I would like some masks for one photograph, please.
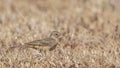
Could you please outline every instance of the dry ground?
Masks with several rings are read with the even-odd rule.
[[[120,1],[118,0],[0,0],[0,68],[120,68],[120,14],[120,10],[119,5],[120,7]],[[63,38],[60,45],[58,45],[56,49],[50,52],[47,52],[47,54],[41,53],[33,49],[27,48],[29,49],[19,49],[18,47],[11,49],[8,48],[15,46],[20,46],[29,41],[30,41],[43,38],[49,35],[49,33],[54,30],[56,30],[61,32],[63,36]]]

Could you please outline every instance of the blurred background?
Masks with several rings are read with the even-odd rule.
[[[0,66],[5,67],[13,66],[13,68],[16,64],[16,68],[18,68],[19,62],[24,67],[22,68],[26,68],[26,66],[20,59],[19,61],[17,56],[16,58],[17,60],[11,60],[10,56],[6,56],[8,55],[5,51],[10,47],[15,46],[22,45],[26,42],[34,40],[43,38],[49,35],[50,32],[55,30],[61,32],[63,36],[62,42],[60,46],[56,49],[56,53],[53,52],[57,59],[51,60],[54,58],[50,59],[48,58],[53,56],[51,55],[48,57],[47,55],[46,61],[51,61],[52,63],[41,62],[41,64],[39,64],[37,60],[34,61],[38,64],[37,65],[33,64],[29,61],[31,64],[27,66],[29,67],[27,68],[34,66],[33,67],[39,65],[44,68],[47,64],[48,68],[49,68],[49,65],[56,68],[56,66],[61,67],[85,68],[95,67],[100,68],[104,68],[108,67],[109,68],[120,67],[120,51],[119,47],[120,43],[119,44],[120,38],[120,0],[0,0],[0,56],[1,54],[0,59],[4,58],[4,61],[0,61]],[[8,58],[10,59],[7,61],[12,61],[8,63],[5,59]],[[66,58],[67,55],[70,58]],[[62,55],[61,57],[58,55]],[[13,53],[16,54],[17,52]],[[41,65],[44,64],[43,66]]]

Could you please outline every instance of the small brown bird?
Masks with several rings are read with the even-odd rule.
[[[42,39],[33,41],[26,43],[25,42],[25,47],[30,48],[28,47],[33,48],[37,50],[47,50],[51,51],[51,50],[55,49],[59,42],[59,39],[61,35],[58,31],[55,31],[51,32],[50,36],[47,38]]]

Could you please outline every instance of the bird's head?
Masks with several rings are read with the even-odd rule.
[[[61,34],[57,31],[52,31],[50,35],[51,38],[60,38]]]

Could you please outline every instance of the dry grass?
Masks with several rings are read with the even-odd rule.
[[[116,5],[120,3],[119,0],[0,0],[0,68],[120,68],[120,18],[119,7]],[[49,52],[47,52],[46,56],[44,53],[40,53],[37,51],[33,49],[27,48],[29,49],[21,49],[17,48],[9,49],[10,47],[15,46],[20,46],[29,41],[30,41],[43,38],[49,35],[49,33],[54,30],[58,30],[63,34],[63,38],[60,45],[53,51]]]

